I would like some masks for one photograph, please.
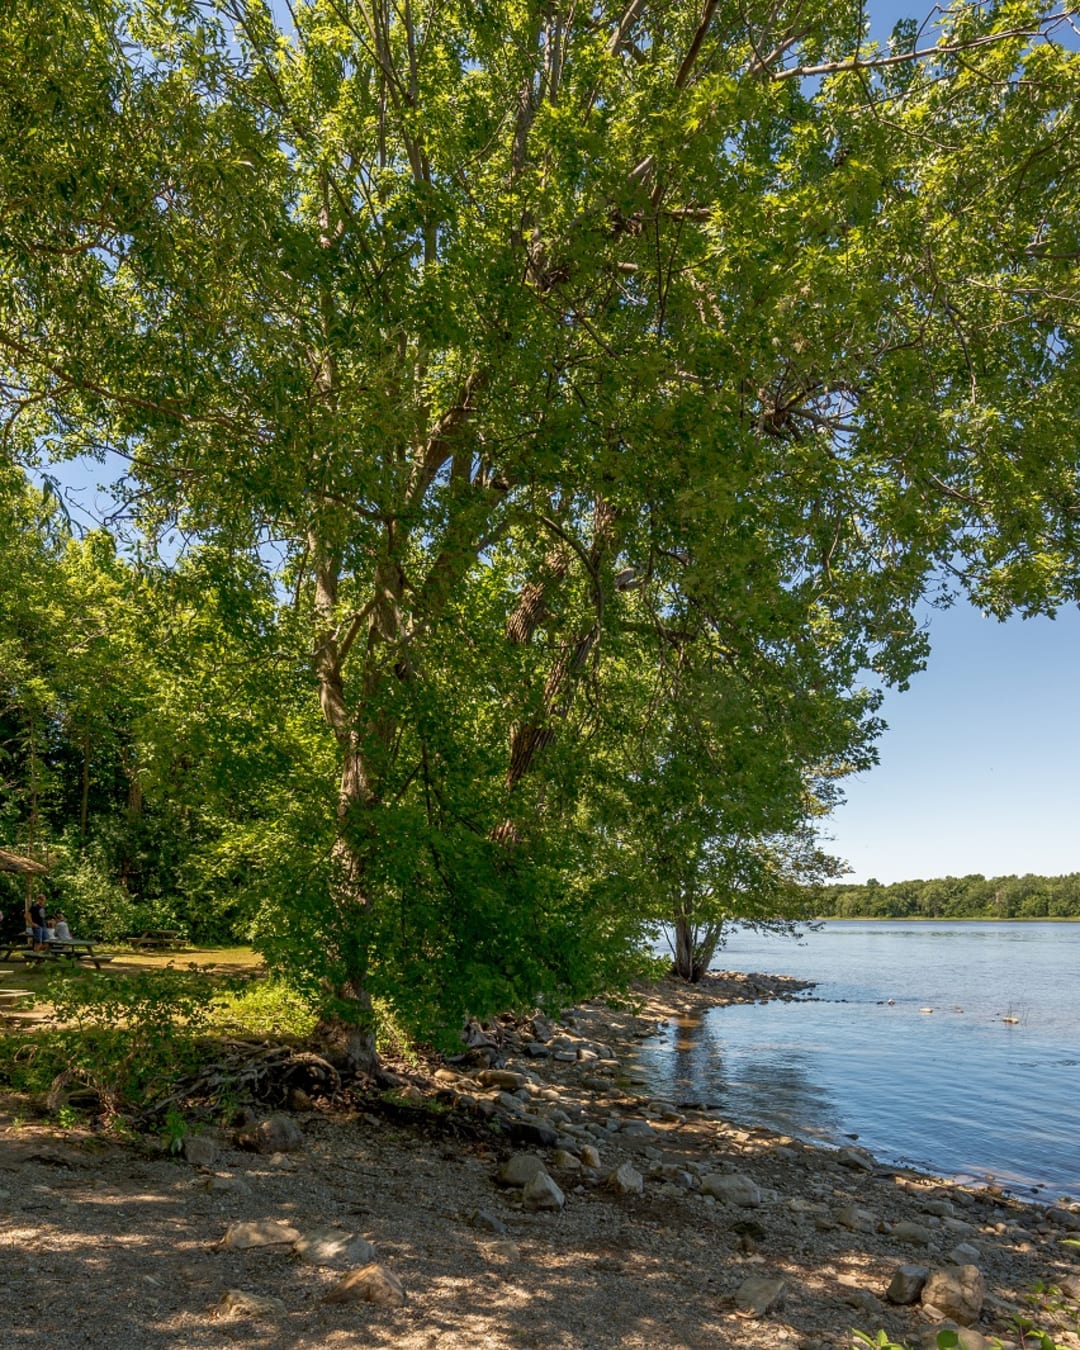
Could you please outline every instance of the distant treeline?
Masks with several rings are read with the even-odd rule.
[[[862,885],[841,884],[819,887],[815,894],[815,908],[822,917],[851,918],[968,918],[977,919],[1080,918],[1080,872],[1054,877],[1031,875],[986,878],[980,874],[927,880],[916,879],[885,885],[873,879]]]

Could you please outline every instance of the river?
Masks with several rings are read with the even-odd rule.
[[[642,1046],[637,1063],[653,1090],[681,1100],[707,1100],[736,1120],[841,1145],[854,1137],[883,1161],[914,1166],[938,1175],[995,1182],[1025,1197],[1080,1196],[1080,923],[882,922],[830,921],[800,942],[739,929],[717,957],[716,968],[786,974],[816,981],[816,988],[795,1001],[722,1007],[669,1028],[660,1040]]]

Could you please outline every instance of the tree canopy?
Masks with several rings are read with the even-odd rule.
[[[635,920],[604,858],[620,783],[645,761],[670,762],[691,723],[702,746],[701,789],[734,839],[747,819],[796,827],[813,812],[811,788],[872,757],[876,680],[903,683],[926,655],[912,606],[927,593],[965,592],[990,612],[1049,612],[1078,599],[1078,58],[1057,40],[1062,23],[1036,3],[957,4],[930,29],[900,24],[887,51],[866,40],[862,4],[778,3],[758,18],[723,0],[633,0],[627,5],[310,0],[284,29],[258,0],[12,0],[0,68],[0,372],[7,446],[15,457],[119,455],[126,467],[120,494],[150,562],[171,532],[205,550],[214,579],[275,571],[282,642],[306,633],[311,675],[310,764],[333,765],[336,798],[278,842],[292,869],[264,930],[266,949],[304,978],[330,981],[338,1013],[363,1021],[374,993],[427,1027],[594,978]],[[221,697],[248,699],[239,679]]]

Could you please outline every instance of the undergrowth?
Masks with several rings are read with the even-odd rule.
[[[240,989],[224,993],[215,1006],[209,1031],[237,1035],[254,1035],[266,1037],[303,1039],[311,1035],[317,1023],[317,1016],[309,1001],[288,985],[272,979],[259,979],[248,982]]]
[[[216,1036],[254,1036],[278,1039],[300,1039],[311,1033],[316,1019],[307,1002],[279,982],[241,976],[222,977],[193,965],[182,970],[169,967],[132,973],[75,971],[51,973],[34,999],[53,1008],[57,1024],[10,1031],[0,1037],[0,1081],[16,1091],[44,1099],[61,1124],[75,1124],[79,1115],[71,1106],[72,1095],[88,1089],[100,1101],[100,1113],[113,1120],[140,1112],[168,1095],[171,1085],[206,1061]]]

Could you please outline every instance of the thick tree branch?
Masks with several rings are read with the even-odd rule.
[[[705,0],[703,14],[687,52],[676,76],[675,87],[680,90],[685,87],[691,75],[718,4],[718,0]]]

